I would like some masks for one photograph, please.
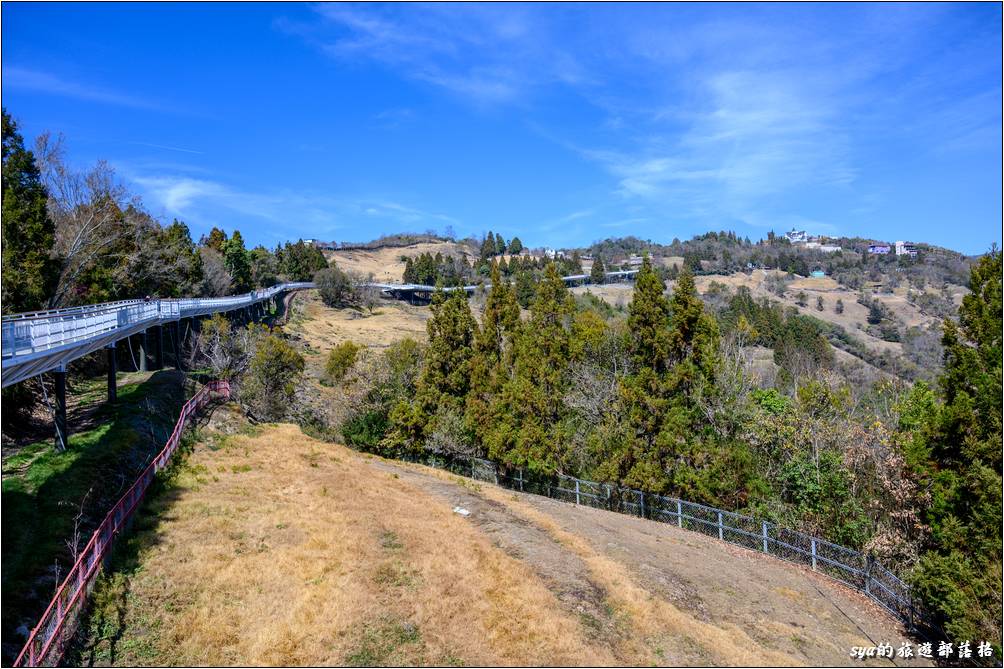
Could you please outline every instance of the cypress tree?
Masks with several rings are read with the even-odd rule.
[[[470,389],[470,363],[477,326],[464,292],[459,289],[448,294],[437,288],[431,307],[433,315],[427,323],[428,343],[422,371],[417,382],[415,400],[399,402],[390,413],[391,429],[383,443],[386,448],[421,449],[433,426],[433,418],[442,411],[455,411],[462,414],[465,399]]]
[[[470,366],[470,390],[466,402],[466,419],[469,428],[479,441],[483,441],[489,426],[489,405],[501,382],[502,376],[501,369],[507,344],[518,324],[520,312],[513,288],[501,275],[500,268],[493,263],[491,277],[491,287],[486,302],[481,325],[476,334]]]
[[[560,469],[563,450],[567,443],[560,431],[564,408],[565,370],[569,357],[569,320],[575,304],[552,262],[538,287],[533,301],[529,320],[518,327],[508,359],[510,375],[490,408],[491,423],[486,438],[490,457],[538,472],[552,472]]]
[[[1002,462],[1001,457],[1002,427],[1002,264],[1000,251],[994,249],[971,269],[970,290],[959,310],[959,321],[945,319],[943,340],[945,368],[940,381],[945,404],[930,417],[925,437],[909,454],[921,486],[930,492],[931,501],[924,515],[931,532],[913,578],[914,590],[934,619],[952,639],[988,639],[996,645],[996,658],[1001,651],[1001,603],[999,592],[1002,569]]]
[[[595,284],[602,284],[605,280],[605,267],[601,257],[597,254],[594,259],[590,273],[590,283]]]

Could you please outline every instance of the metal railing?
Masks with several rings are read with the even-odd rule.
[[[532,475],[521,469],[505,468],[489,460],[426,454],[419,456],[410,453],[403,458],[520,491],[537,494],[572,503],[636,516],[670,524],[807,567],[862,592],[883,607],[913,631],[926,637],[931,629],[913,602],[909,586],[870,556],[807,534],[741,514],[687,501],[605,483],[590,481],[559,474],[549,477]]]
[[[40,666],[58,663],[68,641],[72,635],[81,609],[96,580],[100,567],[109,555],[115,539],[128,524],[157,473],[166,466],[180,443],[181,437],[190,419],[211,401],[214,393],[227,399],[230,395],[229,381],[212,381],[200,389],[182,408],[174,430],[164,446],[130,488],[109,511],[81,553],[36,626],[32,630],[23,649],[14,662],[14,666]]]

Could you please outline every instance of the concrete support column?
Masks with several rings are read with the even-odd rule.
[[[164,365],[164,340],[163,325],[159,326],[155,326],[152,328],[156,341],[156,346],[154,350],[155,356],[153,369],[158,370],[163,369]]]
[[[171,325],[172,341],[172,345],[174,356],[175,369],[182,370],[184,366],[183,355],[180,345],[180,341],[179,330],[181,326],[181,320],[175,322]]]
[[[54,416],[55,438],[55,447],[57,451],[64,451],[68,446],[68,437],[69,437],[66,413],[66,372],[64,366],[57,371],[53,372],[55,381],[54,396]]]
[[[117,397],[117,352],[114,342],[106,347],[108,372],[107,392],[108,402],[114,402]]]
[[[148,331],[144,330],[140,335],[139,340],[139,371],[144,372],[148,371],[147,355],[149,350]]]

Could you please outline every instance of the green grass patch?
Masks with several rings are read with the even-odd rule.
[[[93,379],[74,384],[74,390],[83,389],[85,402],[80,402],[81,408],[92,410],[88,421],[94,428],[75,433],[71,422],[68,450],[56,452],[51,439],[27,445],[3,462],[2,502],[4,510],[2,521],[2,602],[3,638],[18,647],[23,639],[14,631],[21,625],[32,628],[72,564],[72,553],[66,542],[73,536],[76,515],[84,508],[79,530],[81,550],[107,512],[161,448],[172,431],[185,398],[184,375],[173,371],[162,371],[146,376],[129,375],[130,383],[120,386],[116,403],[106,404],[103,384]],[[11,661],[5,644],[4,663]]]

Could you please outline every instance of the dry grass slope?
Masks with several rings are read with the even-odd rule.
[[[278,425],[235,436],[213,435],[198,446],[183,467],[176,486],[155,504],[156,524],[135,537],[136,566],[110,577],[96,592],[91,637],[80,661],[100,665],[441,665],[788,664],[811,661],[786,651],[791,629],[785,625],[751,634],[734,623],[680,608],[657,591],[644,586],[631,569],[526,500],[492,486],[483,486],[425,468],[405,467],[308,438],[292,425]],[[499,538],[474,521],[451,512],[454,501],[432,490],[432,483],[449,479],[447,488],[506,509],[512,531],[528,528],[553,536],[554,549],[586,564],[592,588],[602,598],[613,633],[598,635],[596,622],[563,599],[551,579],[542,578],[532,558],[499,548]]]

